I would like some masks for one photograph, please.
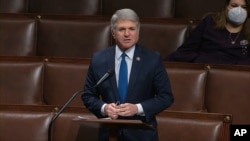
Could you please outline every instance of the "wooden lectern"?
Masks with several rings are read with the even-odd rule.
[[[73,119],[73,121],[78,123],[78,124],[86,126],[84,127],[99,128],[108,128],[110,132],[109,139],[109,141],[118,141],[119,134],[118,130],[121,128],[125,128],[140,129],[150,130],[154,130],[154,127],[143,122],[139,120],[124,120],[116,119],[118,120],[105,119],[87,118],[82,118],[78,117],[78,118]]]

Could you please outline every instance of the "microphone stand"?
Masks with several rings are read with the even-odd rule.
[[[93,86],[84,90],[80,90],[74,93],[71,97],[63,106],[52,118],[52,119],[49,124],[48,133],[48,141],[52,141],[52,139],[51,132],[53,123],[57,118],[65,109],[72,101],[77,95],[86,91],[92,89],[96,87],[101,83],[107,79],[109,77],[114,74],[114,70],[112,69],[110,70],[108,70],[108,72],[104,74],[98,82]]]
[[[51,132],[53,123],[57,118],[66,108],[72,101],[77,95],[83,92],[84,92],[84,90],[80,90],[76,92],[75,92],[71,97],[63,106],[52,118],[52,119],[49,124],[48,133],[48,141],[52,141],[52,139]],[[89,88],[90,89],[94,88],[96,86]]]

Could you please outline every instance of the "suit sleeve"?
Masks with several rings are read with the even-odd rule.
[[[150,120],[150,119],[155,117],[155,115],[169,107],[173,103],[174,99],[171,88],[170,81],[168,77],[168,75],[164,65],[163,64],[161,59],[160,56],[157,60],[157,62],[154,71],[153,81],[152,83],[155,95],[154,97],[143,102],[141,104],[143,108],[146,118],[146,120]]]
[[[97,82],[97,81],[99,78],[97,74],[98,73],[94,71],[95,69],[94,61],[93,60],[90,64],[85,83],[84,90],[85,90],[81,98],[84,104],[96,117],[100,118],[104,117],[103,116],[101,112],[101,108],[104,103],[100,98],[100,94],[98,92],[98,88],[92,88]]]

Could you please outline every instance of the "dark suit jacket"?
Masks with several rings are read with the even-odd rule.
[[[159,53],[154,52],[147,49],[139,45],[136,45],[134,55],[131,71],[127,95],[125,103],[132,103],[136,104],[139,103],[142,105],[145,115],[146,116],[141,116],[125,117],[131,119],[139,119],[153,126],[157,129],[156,114],[169,107],[173,102],[173,98],[169,79],[165,68],[160,57]],[[104,117],[101,113],[101,108],[104,103],[112,103],[118,101],[119,97],[115,73],[96,88],[88,90],[82,95],[82,99],[86,107],[95,114],[99,119]],[[95,85],[100,78],[109,70],[115,68],[115,45],[104,50],[95,53],[92,58],[91,64],[90,64],[85,85],[85,90]],[[144,133],[140,131],[133,135],[137,136],[135,140],[151,140],[149,141],[157,140],[157,131],[154,131],[150,136],[150,133]],[[128,131],[124,131],[125,136],[129,136],[130,140],[134,140],[131,134],[126,132]]]

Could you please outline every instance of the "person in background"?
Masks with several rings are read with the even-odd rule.
[[[207,15],[197,26],[192,32],[186,41],[174,52],[164,59],[168,61],[181,62],[206,63],[213,64],[229,64],[250,65],[250,30],[249,7],[249,0],[225,0],[225,4],[220,13]]]
[[[114,120],[125,119],[136,120],[140,120],[150,125],[156,129],[154,130],[126,129],[119,129],[119,140],[130,141],[158,141],[158,136],[156,115],[170,106],[174,100],[171,89],[170,81],[159,53],[152,51],[137,44],[139,37],[140,23],[138,15],[132,9],[120,9],[122,10],[117,10],[111,19],[111,33],[116,42],[116,45],[94,53],[90,64],[84,88],[85,92],[82,96],[82,100],[85,106],[98,118],[104,118],[108,117]],[[109,133],[109,129],[99,129],[99,141],[108,141]],[[96,87],[92,88],[98,81],[108,70],[114,70],[115,74],[110,73],[110,76],[103,82]]]

